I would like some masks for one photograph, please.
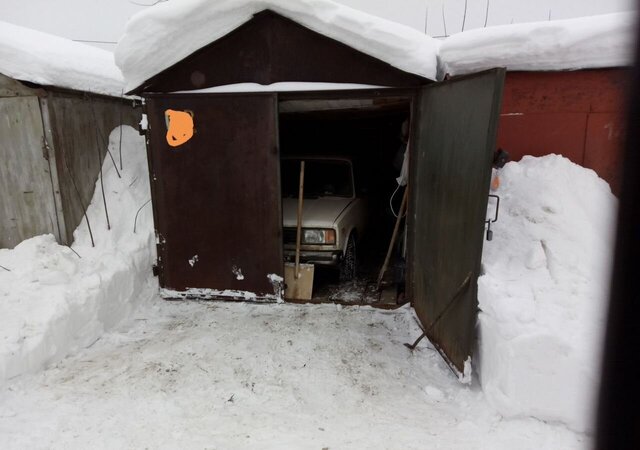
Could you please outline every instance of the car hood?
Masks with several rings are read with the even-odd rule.
[[[339,216],[355,199],[353,198],[331,197],[323,197],[315,199],[304,199],[302,218],[302,226],[308,228],[331,228]],[[297,227],[297,217],[298,199],[292,198],[282,198],[283,222],[283,227]]]

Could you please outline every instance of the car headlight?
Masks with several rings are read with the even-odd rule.
[[[325,244],[331,245],[335,244],[336,240],[336,235],[335,230],[331,229],[303,229],[302,232],[302,244]]]

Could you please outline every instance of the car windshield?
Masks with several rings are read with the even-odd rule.
[[[333,197],[353,197],[353,187],[351,165],[348,161],[334,160],[321,160],[305,159],[304,194],[304,198]],[[284,159],[281,164],[281,175],[282,197],[298,198],[300,167],[301,159]]]

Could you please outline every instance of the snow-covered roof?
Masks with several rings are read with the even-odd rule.
[[[219,39],[250,20],[255,14],[267,9],[288,18],[311,30],[341,42],[363,53],[381,60],[401,70],[431,79],[436,79],[439,41],[406,26],[367,14],[329,0],[183,0],[179,1],[162,2],[137,14],[128,22],[125,33],[116,48],[116,62],[125,76],[127,90],[133,90],[152,77],[182,60],[199,49]]]
[[[538,71],[565,70],[627,66],[632,64],[636,21],[636,13],[617,13],[573,19],[509,25],[470,30],[450,36],[442,44],[439,54],[442,72],[452,75],[459,75],[496,67],[505,67],[509,70]]]
[[[124,80],[121,73],[115,63],[111,52],[56,36],[0,21],[0,73],[15,79],[45,85],[114,96],[121,96],[124,88]]]

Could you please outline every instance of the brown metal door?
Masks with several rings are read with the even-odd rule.
[[[485,218],[487,207],[492,162],[504,80],[504,69],[496,69],[475,75],[432,85],[423,89],[417,108],[418,123],[414,126],[408,226],[409,236],[408,259],[408,288],[418,316],[429,338],[452,367],[462,372],[466,361],[472,354],[476,340],[475,328],[477,315],[477,280],[480,270]]]
[[[276,94],[200,95],[152,95],[147,100],[149,150],[155,223],[158,236],[158,260],[161,287],[171,291],[186,292],[201,297],[232,296],[245,297],[247,292],[257,294],[258,298],[275,293],[269,274],[283,275],[277,114]],[[193,115],[194,135],[185,143],[175,148],[167,144],[165,113],[168,109],[188,112]],[[177,293],[164,291],[169,297]]]

